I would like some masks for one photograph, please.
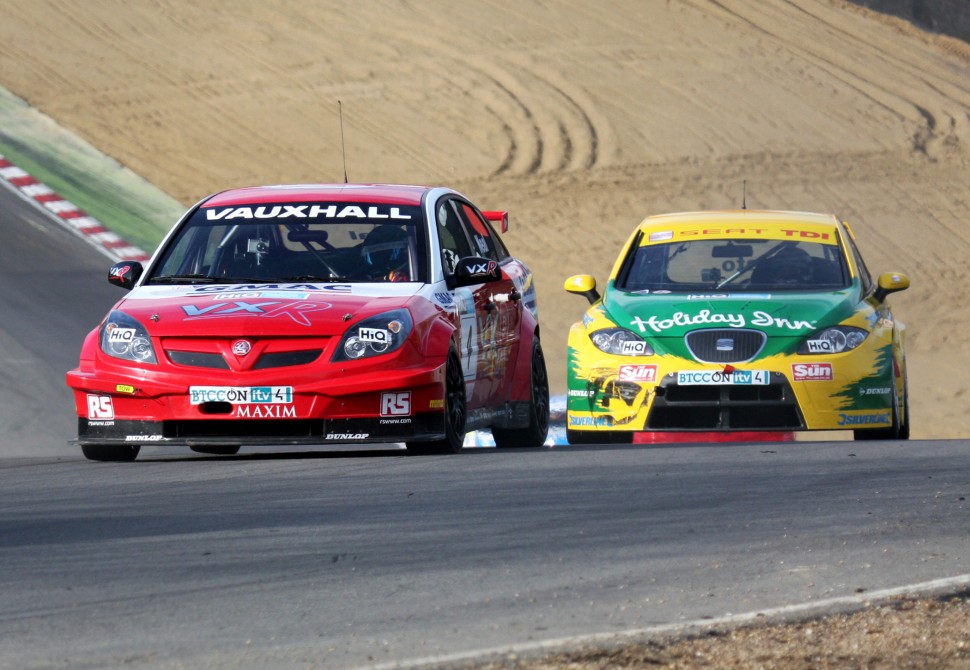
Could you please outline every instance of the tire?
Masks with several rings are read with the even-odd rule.
[[[234,455],[238,453],[242,445],[207,445],[205,446],[190,446],[191,450],[199,453],[215,455]]]
[[[88,459],[93,461],[110,462],[131,462],[135,460],[140,450],[140,445],[83,445],[81,448],[84,456]]]
[[[455,454],[460,453],[464,442],[466,431],[467,403],[463,373],[457,351],[453,347],[449,353],[446,365],[444,402],[445,418],[445,438],[438,440],[406,443],[408,455]]]
[[[591,431],[576,431],[567,429],[567,442],[571,445],[576,445],[593,444],[598,441],[600,433]]]
[[[533,338],[531,363],[529,423],[525,428],[510,429],[493,427],[492,433],[497,448],[531,448],[543,446],[548,435],[549,419],[549,386],[544,356],[538,338]]]
[[[908,399],[908,380],[904,371],[903,381],[904,385],[903,396],[903,410],[902,414],[904,418],[900,425],[899,430],[898,439],[903,440],[910,440],[910,415]]]
[[[903,416],[905,417],[905,421],[900,424],[899,430],[898,439],[903,440],[910,440],[910,414],[908,402],[908,388],[904,393],[903,408],[904,406]]]

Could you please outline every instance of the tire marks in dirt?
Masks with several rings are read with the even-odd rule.
[[[911,149],[932,159],[937,151],[946,151],[970,132],[966,110],[970,107],[970,83],[963,72],[953,71],[951,77],[939,78],[940,68],[926,66],[931,59],[936,66],[936,50],[944,50],[933,41],[930,50],[914,48],[912,40],[900,41],[895,30],[854,30],[846,28],[845,23],[857,20],[860,12],[848,12],[841,3],[811,0],[705,0],[708,5],[715,7],[724,20],[737,22],[766,36],[824,71],[832,79],[840,81],[911,127]],[[794,25],[801,26],[800,32],[784,29]],[[862,14],[862,20],[869,20],[874,13]],[[703,4],[700,0],[687,0],[699,7]],[[924,74],[931,69],[935,76],[931,79]],[[885,75],[888,71],[894,74],[890,80]],[[946,123],[938,124],[937,119],[945,119]]]
[[[416,30],[393,33],[395,40],[404,40],[411,45],[409,53],[422,53],[432,68],[443,61],[452,64],[447,70],[439,70],[439,77],[452,96],[460,96],[487,112],[504,143],[489,176],[551,174],[564,171],[593,168],[599,163],[601,144],[600,118],[595,114],[595,106],[580,87],[573,87],[561,74],[530,60],[528,54],[513,49],[465,50],[436,37],[436,30]],[[409,19],[417,27],[427,22],[433,25],[436,17],[414,8]],[[380,38],[390,38],[393,34],[379,33]]]

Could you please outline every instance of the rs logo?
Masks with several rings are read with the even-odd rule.
[[[396,393],[383,393],[381,397],[381,403],[380,416],[395,416],[410,415],[411,411],[411,392],[400,392]]]
[[[88,419],[109,420],[114,419],[112,400],[110,396],[102,396],[87,394]]]

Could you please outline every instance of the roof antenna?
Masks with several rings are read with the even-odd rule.
[[[743,187],[742,206],[742,210],[746,210],[747,209],[746,204],[746,180],[743,180]]]
[[[346,164],[346,155],[344,139],[344,133],[342,111],[342,103],[338,98],[338,108],[340,121],[341,141],[342,156],[343,160],[344,180],[344,184],[348,183],[348,180]]]

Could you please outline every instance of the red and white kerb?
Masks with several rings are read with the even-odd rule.
[[[128,260],[144,261],[149,258],[147,253],[106,228],[101,222],[58,194],[49,187],[9,161],[6,157],[0,154],[0,181],[4,181],[16,192],[29,201],[32,201],[57,221],[101,249],[109,256],[119,261]]]

